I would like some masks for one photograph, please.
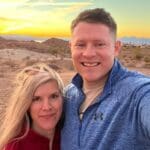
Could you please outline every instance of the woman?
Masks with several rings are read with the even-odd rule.
[[[26,68],[22,71],[21,71],[17,77],[18,82],[12,96],[9,101],[7,107],[5,117],[1,126],[0,131],[0,150],[4,149],[5,150],[34,150],[32,149],[39,150],[60,150],[60,121],[62,116],[63,98],[63,83],[59,75],[52,69],[48,66],[44,64],[38,64]]]

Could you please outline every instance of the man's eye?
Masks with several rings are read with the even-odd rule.
[[[40,101],[40,97],[36,96],[34,97],[33,97],[32,101]]]
[[[103,47],[101,46],[105,46],[105,43],[97,43],[96,46]]]
[[[79,47],[84,47],[85,45],[86,44],[79,43],[74,46]]]

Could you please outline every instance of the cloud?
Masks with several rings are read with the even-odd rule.
[[[21,25],[17,23],[14,23],[8,26],[2,31],[0,32],[3,33],[10,33],[10,32],[18,30],[27,28],[28,27],[32,27],[32,24],[30,23],[26,23]]]
[[[18,0],[0,0],[0,2],[5,2],[3,1],[8,2],[13,2],[11,3],[15,2],[18,2]],[[25,0],[20,0],[23,1],[27,1]]]
[[[3,27],[0,32],[3,33],[8,33],[21,32],[21,30],[27,30],[42,29],[48,31],[52,28],[55,32],[60,28],[63,30],[69,28],[70,22],[69,18],[70,19],[74,13],[78,12],[82,9],[93,4],[90,2],[62,2],[56,2],[56,0],[51,1],[49,0],[26,0],[24,0],[19,2],[12,2],[5,1],[7,2],[1,2],[0,0],[0,12],[1,10],[0,17],[0,22]],[[38,30],[36,31],[40,31],[42,30]],[[64,29],[61,28],[65,27],[64,28]]]
[[[1,22],[5,23],[18,21],[18,19],[16,19],[5,17],[0,17],[0,23],[3,23]]]
[[[62,1],[58,0],[60,1],[56,0],[58,1],[54,0],[27,0],[26,3],[27,4],[28,3],[29,5],[29,3],[33,5],[47,5],[45,4],[52,5],[69,5],[78,4],[81,5],[94,3],[90,0],[88,1],[81,1],[83,2],[78,1],[80,2],[74,1],[69,1],[71,0],[67,1]]]
[[[27,0],[25,4],[24,2],[24,5],[28,5],[28,4],[36,6],[37,4],[37,6],[42,5],[40,6],[45,5],[57,6],[61,6],[76,5],[90,5],[93,3],[88,1],[89,2],[65,2],[67,1],[63,2],[57,2],[54,0]]]
[[[4,17],[0,17],[0,22],[3,21],[3,22],[8,21],[10,21],[10,19]]]
[[[26,21],[38,20],[40,19],[42,22],[42,20],[46,20],[48,18],[58,18],[63,17],[68,18],[68,15],[73,13],[92,4],[91,2],[55,2],[51,0],[26,0],[15,3],[17,2],[0,2],[0,11],[1,9],[0,17],[4,17],[6,18],[22,20]],[[42,14],[41,12],[42,10]]]
[[[54,2],[54,0],[27,0],[26,2],[30,3],[43,2]]]
[[[6,9],[4,8],[9,9],[11,7],[15,7],[20,6],[24,3],[20,2],[0,2],[0,9]]]
[[[89,1],[87,2],[54,2],[54,0],[26,0],[18,2],[15,0],[13,1],[7,1],[3,2],[5,1],[1,2],[0,0],[0,9],[18,8],[30,8],[34,7],[34,9],[37,5],[38,8],[43,7],[48,8],[49,6],[53,6],[51,7],[56,6],[88,6],[93,4],[93,3]]]

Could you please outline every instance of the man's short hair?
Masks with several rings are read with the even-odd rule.
[[[102,8],[97,8],[93,9],[89,9],[82,12],[72,21],[71,28],[72,33],[74,29],[78,24],[78,23],[82,22],[93,23],[98,23],[106,25],[115,36],[116,36],[117,29],[117,25],[115,21],[111,15]]]

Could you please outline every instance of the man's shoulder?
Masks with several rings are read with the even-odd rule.
[[[136,84],[144,84],[142,83],[146,84],[144,83],[150,83],[150,77],[143,74],[139,72],[133,71],[127,71],[124,77],[122,78],[126,81],[129,82]]]
[[[142,88],[143,89],[150,89],[150,77],[143,74],[139,72],[133,70],[129,70],[129,69],[124,67],[120,67],[115,74],[113,74],[111,75],[109,80],[112,81],[108,83],[111,83],[112,87],[114,87],[118,92],[118,90],[123,91],[125,91],[121,93],[131,92],[136,91]]]
[[[76,88],[74,84],[72,83],[69,83],[67,86],[66,84],[65,91],[71,90]]]
[[[127,93],[127,91],[131,93],[133,92],[142,91],[140,92],[145,92],[149,90],[150,90],[150,77],[143,74],[139,72],[133,71],[128,71],[119,79],[121,80],[118,80],[116,84],[116,86],[117,90],[119,86],[120,90],[123,90],[125,94],[125,90]]]
[[[69,83],[65,88],[65,93],[69,93],[73,91],[76,91],[77,89],[77,88],[73,83]]]

